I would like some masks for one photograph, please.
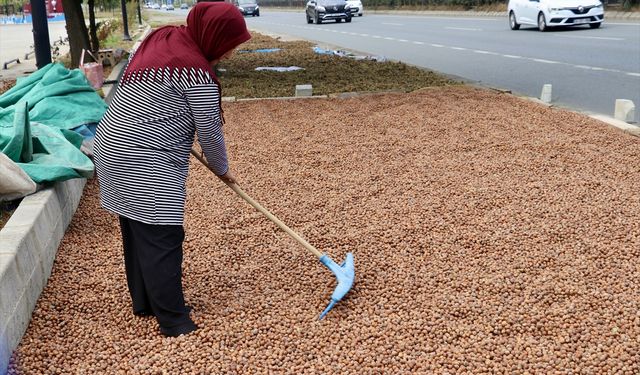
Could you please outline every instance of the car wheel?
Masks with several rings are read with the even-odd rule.
[[[538,27],[539,31],[543,32],[547,30],[546,20],[544,15],[541,11],[538,16]]]
[[[512,10],[509,15],[509,22],[511,30],[517,30],[520,28],[520,24],[517,23],[515,14]]]
[[[589,24],[590,28],[595,29],[599,28],[601,26],[601,22],[597,22],[599,23],[591,23]]]
[[[350,17],[346,18],[345,21],[346,23],[350,23],[352,20],[352,18]]]
[[[341,19],[336,19],[336,23],[340,23],[341,21]]]
[[[313,23],[313,19],[307,14],[306,16],[306,20],[308,24],[312,24]]]
[[[258,11],[255,15],[258,17],[260,17],[260,13]]]
[[[320,19],[318,14],[316,14],[315,19],[315,23],[317,24],[321,24],[322,22],[322,20]]]

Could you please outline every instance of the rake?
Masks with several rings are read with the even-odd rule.
[[[235,183],[231,183],[223,180],[228,186],[242,198],[259,211],[295,240],[299,242],[302,246],[318,258],[320,262],[330,270],[334,274],[337,279],[337,285],[331,296],[331,300],[328,305],[320,315],[318,319],[323,319],[326,315],[334,306],[338,302],[347,294],[352,287],[355,279],[354,258],[351,252],[347,253],[344,262],[340,265],[334,262],[326,253],[322,253],[291,229],[275,216],[248,195]],[[192,148],[190,153],[197,158],[200,162],[213,172],[210,166],[203,156],[199,154]]]

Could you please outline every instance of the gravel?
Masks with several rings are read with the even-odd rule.
[[[640,139],[579,114],[551,108],[505,94],[462,86],[404,94],[389,94],[342,99],[322,99],[225,103],[226,133],[232,167],[246,191],[318,248],[340,262],[349,250],[355,254],[356,282],[348,296],[322,321],[317,320],[335,285],[335,277],[293,240],[270,223],[193,159],[188,188],[184,272],[185,296],[200,330],[178,338],[162,338],[154,318],[133,317],[127,290],[117,220],[99,207],[97,182],[91,180],[60,247],[51,277],[39,300],[25,336],[13,356],[8,374],[114,373],[218,374],[227,373],[391,373],[521,373],[640,374],[640,166],[638,162]]]

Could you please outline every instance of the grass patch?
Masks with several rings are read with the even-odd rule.
[[[123,40],[123,31],[122,27],[120,27],[117,29],[107,37],[103,40],[100,41],[100,49],[116,49],[121,48],[128,52],[132,48],[135,43],[134,37],[137,35],[131,35],[132,41],[127,41]]]
[[[233,96],[237,98],[254,98],[294,96],[296,84],[312,84],[314,95],[328,95],[333,93],[391,91],[410,92],[424,87],[445,86],[459,83],[439,74],[398,62],[378,62],[371,60],[358,60],[353,58],[318,54],[313,51],[314,43],[303,41],[284,41],[257,33],[252,33],[253,37],[250,41],[240,46],[239,50],[251,50],[281,47],[281,51],[269,53],[237,53],[230,59],[222,62],[218,67],[225,70],[220,76],[225,96]],[[297,66],[305,69],[289,72],[258,71],[254,69],[261,66]]]

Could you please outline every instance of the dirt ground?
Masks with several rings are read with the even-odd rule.
[[[547,107],[506,94],[464,87],[450,87],[405,94],[389,94],[342,99],[316,99],[225,103],[225,130],[232,168],[244,189],[310,242],[339,262],[347,251],[355,255],[356,281],[351,293],[322,321],[317,320],[335,286],[335,277],[302,248],[193,160],[189,179],[183,280],[187,302],[194,307],[192,315],[200,330],[175,339],[161,337],[154,319],[135,317],[130,310],[117,219],[99,207],[97,181],[89,181],[79,207],[59,249],[51,277],[37,305],[26,334],[12,358],[9,374],[148,374],[316,373],[320,374],[515,373],[640,374],[640,165],[638,161],[640,139],[578,114]]]

